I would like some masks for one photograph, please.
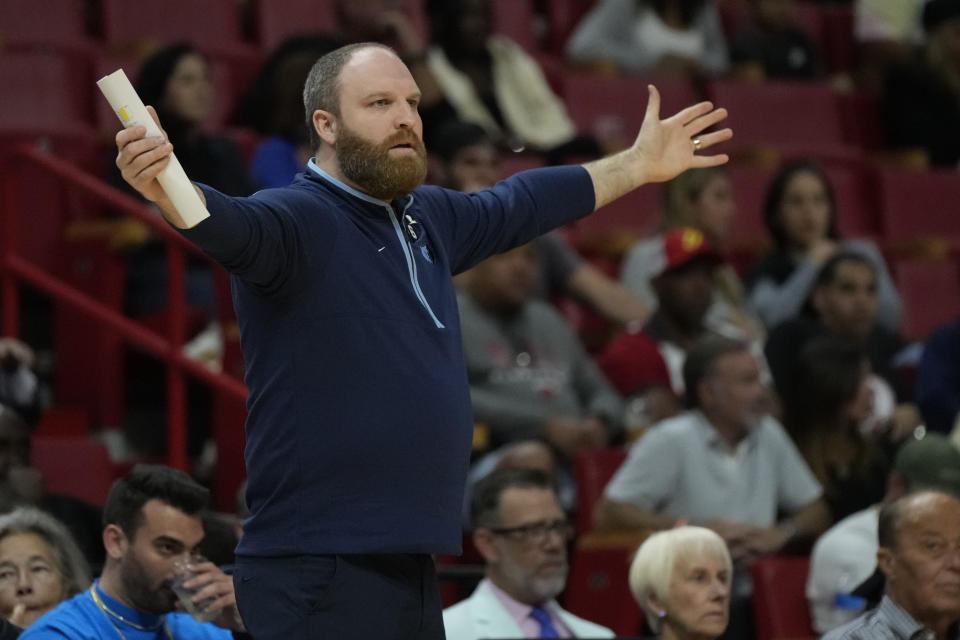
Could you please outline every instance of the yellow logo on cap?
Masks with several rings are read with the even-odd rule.
[[[697,249],[703,244],[704,238],[703,234],[699,230],[693,229],[687,229],[683,231],[681,238],[681,245],[684,251],[689,252],[695,251]]]

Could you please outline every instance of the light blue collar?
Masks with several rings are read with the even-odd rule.
[[[310,158],[307,167],[317,175],[330,183],[340,189],[359,199],[381,206],[391,207],[390,202],[375,198],[356,189],[333,177],[322,169],[315,163],[314,158]]]

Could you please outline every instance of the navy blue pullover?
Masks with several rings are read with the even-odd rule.
[[[201,184],[211,216],[183,234],[230,271],[249,391],[246,431],[247,499],[251,512],[237,553],[260,556],[333,553],[458,553],[461,545],[460,510],[472,439],[473,422],[452,274],[593,211],[594,193],[590,176],[582,167],[540,169],[521,173],[481,193],[466,194],[426,185],[392,204],[371,198],[328,176],[312,164],[289,187],[264,190],[248,198],[231,198]]]

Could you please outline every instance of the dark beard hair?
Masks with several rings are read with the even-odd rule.
[[[427,173],[426,154],[423,143],[413,131],[399,131],[380,144],[369,141],[344,125],[339,132],[336,147],[336,151],[341,170],[346,177],[359,186],[361,191],[380,200],[391,201],[407,194],[424,182]],[[410,144],[416,155],[397,158],[389,158],[389,150],[394,146],[405,143]]]
[[[150,583],[150,578],[145,568],[131,550],[120,567],[121,581],[126,592],[127,599],[137,610],[154,615],[161,615],[175,611],[176,595],[164,585],[159,587]]]

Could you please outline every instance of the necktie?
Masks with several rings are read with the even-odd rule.
[[[559,634],[557,630],[553,625],[550,619],[549,613],[543,608],[539,607],[534,607],[531,611],[530,616],[540,624],[540,638],[560,638]]]

